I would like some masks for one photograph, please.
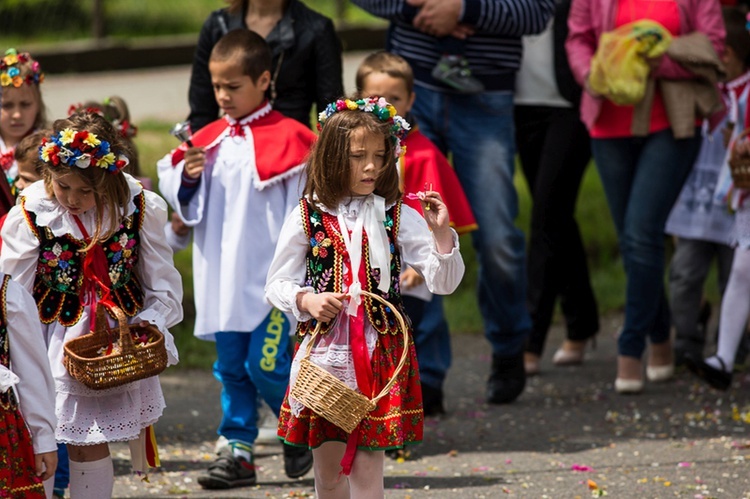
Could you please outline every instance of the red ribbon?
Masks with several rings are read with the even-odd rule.
[[[373,373],[371,367],[371,362],[365,339],[364,329],[364,308],[360,305],[357,309],[357,316],[349,316],[349,335],[357,384],[360,391],[366,396],[371,397],[373,388]],[[340,463],[342,468],[341,474],[350,475],[357,448],[357,443],[359,435],[359,424],[348,438],[345,453]],[[366,282],[367,276],[364,270],[364,263],[363,261],[358,272],[360,283]],[[348,278],[348,284],[351,284],[351,278]]]
[[[101,244],[95,243],[86,253],[83,264],[83,283],[79,292],[80,299],[84,305],[90,305],[94,313],[91,314],[90,331],[94,331],[96,323],[96,307],[99,302],[108,309],[115,305],[111,296],[111,288],[112,284],[109,276],[107,259]],[[75,221],[83,235],[87,245],[91,243],[91,238],[77,215],[72,215]],[[109,355],[112,351],[113,346],[111,339],[106,354]],[[98,290],[101,294],[101,298],[99,298]]]

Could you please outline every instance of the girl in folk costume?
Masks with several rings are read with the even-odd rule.
[[[55,439],[54,383],[47,358],[45,345],[38,319],[34,313],[35,305],[30,294],[6,275],[0,273],[0,415],[0,470],[0,497],[32,499],[50,497],[52,493],[52,481],[57,461],[57,455]],[[45,484],[48,491],[45,495]]]
[[[57,441],[67,444],[70,456],[70,496],[78,498],[111,497],[113,483],[113,467],[107,442],[130,441],[134,470],[143,471],[147,428],[158,420],[165,406],[158,377],[151,377],[106,390],[92,390],[72,378],[63,365],[63,344],[92,330],[97,299],[118,306],[132,323],[151,323],[164,334],[170,365],[178,360],[173,338],[167,329],[182,320],[182,279],[173,265],[171,251],[163,240],[163,228],[167,218],[167,204],[155,194],[144,190],[134,178],[121,171],[127,166],[131,153],[110,123],[96,114],[82,113],[54,122],[53,133],[40,147],[40,157],[44,162],[44,181],[36,183],[24,190],[17,205],[10,212],[2,231],[3,245],[0,267],[33,294],[36,301],[56,388]]]
[[[383,497],[383,451],[422,441],[423,415],[416,356],[411,335],[406,345],[392,310],[361,294],[361,289],[382,296],[404,314],[398,287],[402,261],[421,272],[433,293],[449,294],[458,286],[464,271],[456,233],[450,228],[447,208],[436,191],[419,192],[425,216],[402,204],[396,162],[400,152],[400,141],[409,126],[384,99],[375,97],[357,100],[338,100],[320,114],[321,133],[307,165],[307,182],[300,206],[287,217],[280,235],[266,285],[266,299],[281,310],[292,312],[299,321],[297,332],[301,341],[292,366],[290,386],[294,385],[303,353],[317,322],[323,323],[310,359],[338,377],[349,387],[371,398],[391,379],[404,349],[408,349],[408,360],[390,391],[350,434],[303,406],[288,392],[280,415],[279,435],[286,443],[313,448],[316,490],[319,497]],[[348,479],[340,478],[341,469]]]
[[[14,157],[14,148],[24,137],[36,129],[43,128],[46,123],[45,107],[41,96],[40,85],[44,78],[39,63],[26,52],[18,52],[12,48],[6,51],[4,56],[0,60],[0,85],[2,89],[2,107],[0,111],[0,165],[10,185],[17,175],[17,167]]]

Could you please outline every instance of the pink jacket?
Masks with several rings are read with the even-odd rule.
[[[573,0],[568,20],[569,34],[566,43],[566,48],[571,69],[576,80],[585,88],[585,81],[590,69],[591,60],[596,50],[599,38],[602,33],[613,29],[618,2],[628,0]],[[681,34],[699,31],[707,35],[719,55],[723,52],[725,32],[719,0],[675,0],[679,6],[681,25]],[[602,98],[595,97],[584,91],[581,101],[581,119],[590,130],[599,115]],[[653,74],[654,78],[675,79],[688,79],[694,77],[691,73],[672,60],[665,56],[660,65]]]

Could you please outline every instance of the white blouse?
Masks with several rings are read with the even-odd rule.
[[[411,207],[402,204],[397,241],[403,264],[411,266],[423,276],[430,291],[437,294],[450,294],[457,288],[463,276],[465,268],[460,252],[458,235],[452,230],[454,245],[450,253],[442,254],[437,252],[434,239],[423,217]],[[310,243],[305,233],[300,209],[295,209],[286,219],[281,231],[273,260],[268,273],[265,291],[265,297],[268,302],[283,311],[293,313],[299,322],[310,320],[311,316],[298,310],[295,297],[301,292],[313,292],[312,288],[303,287],[306,278],[305,263]],[[348,227],[353,227],[364,198],[354,198],[350,203],[339,205],[335,210],[325,209],[326,212],[334,216],[343,215]]]

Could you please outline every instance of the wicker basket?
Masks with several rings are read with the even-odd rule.
[[[295,382],[291,390],[291,395],[306,407],[348,433],[352,433],[364,417],[376,407],[378,401],[388,393],[395,382],[398,375],[405,365],[408,354],[408,330],[402,316],[394,306],[379,296],[362,290],[362,294],[381,302],[393,311],[399,323],[404,336],[404,348],[400,361],[395,370],[392,377],[376,397],[370,399],[350,388],[339,379],[313,363],[309,360],[315,336],[320,333],[321,323],[318,323],[306,348],[306,352],[300,362],[300,368]]]
[[[120,327],[109,329],[104,306],[98,303],[96,313],[96,326],[95,331],[64,343],[64,353],[63,362],[71,377],[92,389],[98,390],[115,387],[159,374],[167,367],[167,355],[163,333],[153,326],[128,325],[125,315],[119,307],[114,306],[110,308],[117,320]],[[131,331],[148,336],[150,342],[144,346],[134,346]],[[119,350],[109,355],[100,355],[101,349],[119,343]]]
[[[750,128],[744,130],[736,137],[732,143],[730,154],[729,164],[734,185],[737,188],[746,189],[750,189],[750,155],[739,154],[734,146],[737,142],[746,137],[747,137],[750,132]]]

